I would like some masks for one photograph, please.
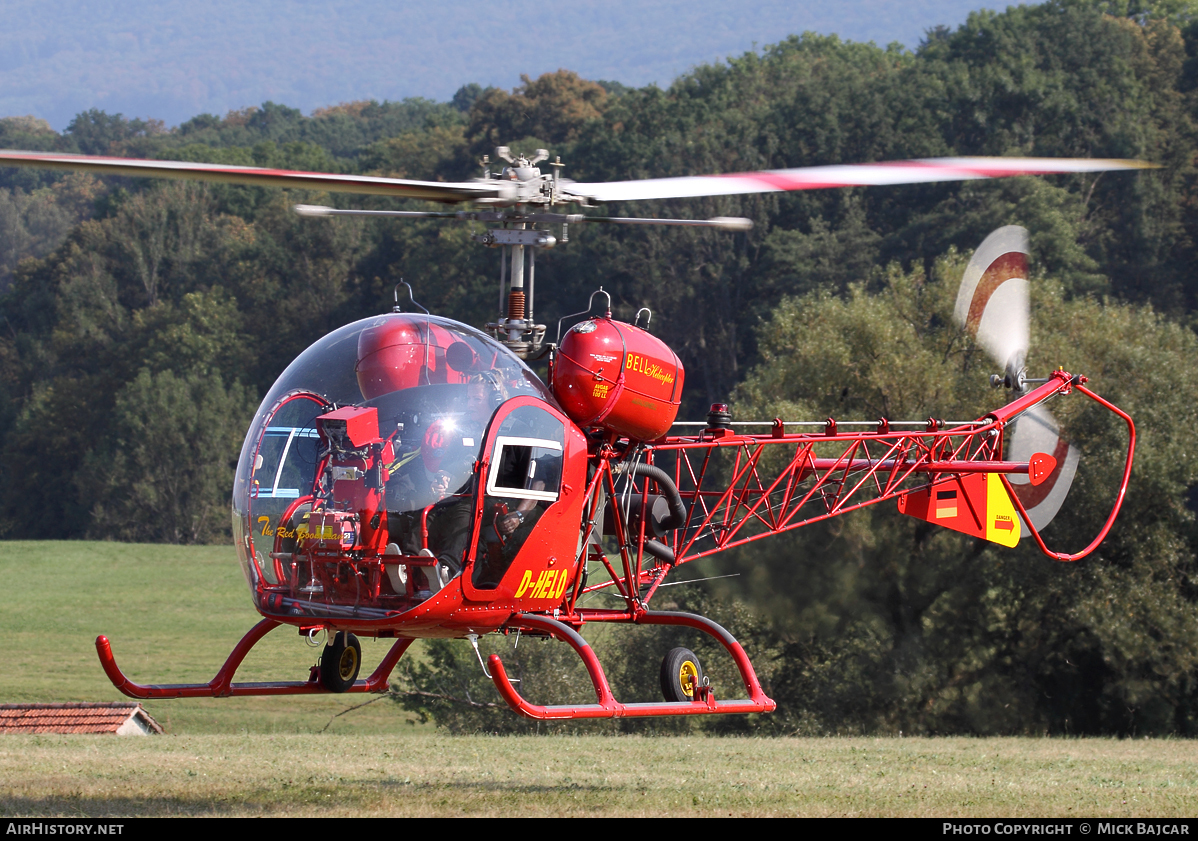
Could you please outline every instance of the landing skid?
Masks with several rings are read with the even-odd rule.
[[[130,681],[116,664],[108,637],[101,635],[96,638],[96,647],[102,667],[116,688],[129,697],[140,699],[162,699],[169,698],[323,694],[332,692],[319,682],[315,668],[308,681],[232,683],[233,676],[250,650],[268,633],[283,623],[264,618],[240,640],[214,678],[206,684],[141,685]],[[403,638],[397,640],[374,672],[365,680],[357,680],[345,691],[351,693],[381,693],[387,691],[389,674],[414,640]]]
[[[508,678],[500,657],[494,654],[489,657],[492,678],[500,694],[514,711],[526,717],[539,720],[648,717],[707,714],[768,713],[776,709],[776,703],[765,694],[746,654],[729,632],[714,622],[698,615],[678,612],[646,611],[637,618],[637,624],[688,626],[703,631],[720,641],[735,661],[749,696],[747,700],[717,701],[709,687],[700,687],[695,693],[695,700],[688,702],[640,703],[624,704],[616,701],[598,659],[589,645],[576,631],[564,623],[545,617],[521,614],[510,623],[510,627],[545,632],[568,643],[582,659],[595,689],[598,703],[583,705],[533,705],[519,695]]]

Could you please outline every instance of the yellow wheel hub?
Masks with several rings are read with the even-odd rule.
[[[689,698],[693,699],[696,686],[698,682],[698,670],[696,665],[693,661],[687,660],[682,663],[679,672],[679,683],[685,695]]]
[[[358,669],[358,654],[355,648],[348,645],[341,655],[339,662],[339,675],[343,681],[348,681],[354,678]]]

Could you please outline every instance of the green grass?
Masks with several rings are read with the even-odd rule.
[[[428,732],[370,737],[355,735],[170,736],[157,738],[8,737],[0,742],[0,816],[128,816],[149,815],[350,816],[552,815],[705,816],[778,815],[838,816],[1187,817],[1198,811],[1195,743],[1179,741],[1024,739],[758,739],[671,737],[450,737]]]
[[[0,612],[0,637],[7,641],[8,663],[0,683],[0,703],[125,700],[102,673],[93,643],[98,634],[108,635],[118,664],[133,681],[144,683],[208,682],[241,636],[258,621],[233,546],[189,547],[91,542],[0,542],[0,581],[5,582],[5,607]],[[410,719],[386,698],[340,717],[334,716],[375,696],[321,696],[310,697],[195,699],[144,702],[144,706],[169,733],[311,733],[327,726],[334,732],[383,733],[411,729]],[[255,647],[237,673],[237,680],[305,680],[319,653],[290,628],[278,628]],[[391,643],[364,639],[364,671],[372,670]]]
[[[0,740],[0,816],[269,815],[624,815],[1188,816],[1198,812],[1198,742],[1175,740],[1041,739],[749,739],[678,736],[451,737],[412,722],[387,699],[336,718],[364,696],[153,701],[146,706],[168,731],[162,738],[9,735]],[[9,543],[0,543],[0,579],[7,583],[0,625],[10,658],[0,683],[0,702],[107,701],[123,699],[103,675],[92,644],[99,632],[111,637],[118,661],[134,681],[203,682],[211,678],[237,639],[257,620],[232,548],[139,546],[105,543]],[[295,633],[279,629],[248,658],[240,679],[303,679],[317,656]],[[365,641],[368,667],[384,653],[386,644]]]

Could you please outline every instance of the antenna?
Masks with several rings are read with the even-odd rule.
[[[399,281],[394,288],[394,297],[395,303],[391,312],[399,313],[403,312],[399,302],[398,289],[400,285],[405,286],[408,291],[410,300],[413,305],[420,308],[427,315],[432,315],[425,307],[414,300],[412,287],[401,277]]]

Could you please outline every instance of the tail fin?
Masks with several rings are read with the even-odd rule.
[[[1027,531],[998,473],[979,473],[946,477],[925,488],[902,494],[897,499],[899,512],[930,523],[1008,547],[1014,547]],[[1028,460],[1031,465],[1029,489],[1043,487],[1043,480],[1056,474],[1057,462],[1051,455],[1036,453]]]

